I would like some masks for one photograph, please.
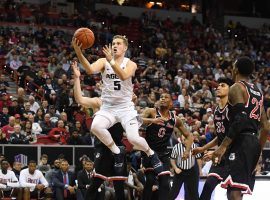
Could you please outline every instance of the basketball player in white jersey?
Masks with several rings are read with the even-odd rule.
[[[135,73],[137,67],[136,63],[125,57],[125,53],[128,48],[128,41],[126,37],[119,35],[113,37],[112,45],[103,47],[103,52],[106,58],[101,58],[91,64],[88,61],[84,56],[81,50],[81,43],[75,38],[73,38],[72,43],[79,60],[88,74],[98,73],[102,74],[103,87],[101,97],[102,105],[99,111],[97,112],[92,124],[91,131],[114,153],[115,163],[115,171],[121,173],[123,172],[124,152],[117,147],[108,131],[108,129],[117,122],[121,123],[127,135],[129,142],[134,145],[134,148],[143,151],[151,158],[151,162],[155,171],[158,173],[162,172],[163,167],[156,153],[150,148],[145,139],[139,136],[137,116],[137,112],[132,101],[133,90],[132,77]]]
[[[1,161],[0,180],[0,199],[7,197],[17,197],[17,199],[21,199],[21,193],[19,187],[20,186],[17,178],[14,172],[10,170],[8,170],[9,164],[9,162],[5,159]]]
[[[50,188],[48,188],[48,183],[44,176],[40,170],[36,169],[36,165],[37,165],[36,161],[30,160],[28,166],[28,168],[24,169],[20,172],[19,182],[21,187],[24,188],[23,193],[23,197],[24,199],[37,198],[41,198],[44,194],[48,199],[52,194],[52,192]],[[39,193],[38,191],[40,191],[40,194]],[[42,195],[41,196],[37,196],[40,195]]]

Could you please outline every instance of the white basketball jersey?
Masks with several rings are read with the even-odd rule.
[[[120,80],[118,76],[115,73],[111,66],[108,62],[106,62],[104,71],[102,74],[103,87],[101,95],[101,98],[104,104],[108,103],[114,105],[116,105],[124,103],[130,103],[132,100],[133,90],[132,77],[124,81]],[[120,66],[123,70],[125,68],[129,60],[130,59],[125,57],[122,62]]]
[[[7,174],[3,174],[1,169],[0,172],[0,184],[1,182],[0,188],[6,188],[3,186],[6,186],[1,184],[6,184],[6,185],[11,187],[13,186],[8,183],[10,183],[17,182],[16,186],[15,184],[13,185],[18,187],[19,185],[17,177],[16,177],[14,172],[10,170],[7,170]]]

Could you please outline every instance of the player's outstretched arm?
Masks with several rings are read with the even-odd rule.
[[[100,98],[94,98],[84,97],[82,96],[82,92],[80,82],[80,71],[77,65],[77,63],[76,61],[71,64],[73,70],[74,76],[74,96],[77,103],[87,108],[91,108],[95,110],[95,109],[99,109],[101,105],[101,101]]]
[[[141,117],[143,121],[143,124],[146,125],[153,124],[164,125],[164,119],[160,118],[162,117],[155,118],[156,112],[157,111],[153,108],[146,108],[142,114]]]
[[[83,54],[81,49],[81,45],[77,39],[75,38],[73,38],[72,41],[72,45],[79,60],[82,65],[88,74],[98,73],[99,72],[103,71],[103,70],[105,63],[106,60],[103,58],[98,59],[98,60],[91,65],[88,60],[87,60]]]
[[[187,159],[189,155],[189,151],[190,152],[193,141],[193,135],[187,130],[182,121],[179,117],[176,117],[176,126],[184,136],[186,140],[186,149],[183,156],[183,159]]]
[[[207,150],[214,147],[218,144],[218,138],[216,137],[208,143],[201,147],[194,148],[192,151],[193,155],[195,155],[199,153],[202,153]]]

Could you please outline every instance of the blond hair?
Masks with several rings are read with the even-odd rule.
[[[122,35],[115,35],[113,38],[113,40],[118,39],[122,39],[125,45],[128,47],[128,40],[126,36]]]

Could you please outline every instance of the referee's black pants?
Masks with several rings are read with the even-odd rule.
[[[180,191],[183,184],[184,182],[185,186],[185,192],[187,192],[189,194],[184,196],[187,197],[188,195],[188,199],[185,198],[185,200],[199,200],[198,186],[199,184],[199,176],[198,167],[195,163],[195,166],[188,170],[181,170],[183,171],[179,174],[175,174],[173,180],[173,185],[170,191],[169,196],[169,200],[175,200],[177,197]]]

